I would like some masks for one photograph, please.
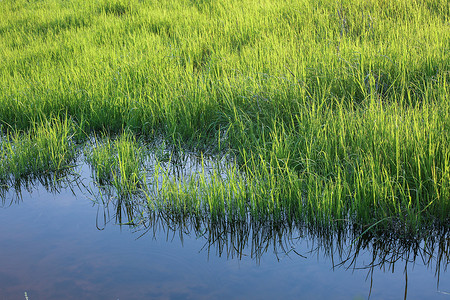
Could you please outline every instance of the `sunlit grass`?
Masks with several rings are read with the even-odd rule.
[[[94,177],[100,185],[107,184],[113,185],[116,190],[117,195],[121,196],[131,194],[142,188],[145,184],[146,177],[143,168],[143,164],[144,156],[139,145],[134,136],[126,132],[112,142],[108,137],[104,137],[99,141],[95,136],[93,145],[90,145],[86,152],[87,161],[91,164],[94,170]]]
[[[75,146],[72,142],[72,136],[74,132],[73,125],[67,118],[62,121],[58,119],[52,119],[48,121],[36,122],[32,124],[30,130],[24,133],[17,130],[7,130],[1,141],[1,146],[0,175],[4,182],[10,181],[14,182],[28,176],[32,176],[47,175],[73,167],[76,156],[76,151]]]
[[[448,91],[450,52],[450,5],[444,1],[338,1],[168,1],[53,1],[42,2],[0,1],[0,10],[5,12],[0,21],[0,121],[2,128],[0,178],[27,176],[67,167],[71,141],[84,142],[101,132],[106,134],[93,142],[86,155],[98,183],[113,186],[119,195],[144,190],[153,206],[189,213],[209,213],[213,216],[245,217],[249,213],[258,218],[293,221],[305,218],[315,224],[329,224],[341,219],[367,226],[373,224],[392,226],[403,223],[415,229],[438,220],[447,224],[450,213],[450,109]],[[173,179],[164,168],[171,155],[165,151],[148,172],[142,167],[146,150],[137,141],[152,141],[161,138],[173,148],[218,155],[228,154],[234,158],[225,175],[219,171],[194,174],[182,182]],[[60,144],[43,144],[63,122],[72,132],[52,138]],[[62,123],[56,123],[54,116],[68,116]],[[148,187],[147,177],[154,181]]]

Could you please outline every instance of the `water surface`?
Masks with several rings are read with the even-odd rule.
[[[374,248],[374,240],[354,253],[357,242],[353,243],[351,239],[332,237],[328,240],[302,230],[285,228],[257,227],[253,224],[242,224],[238,226],[202,223],[204,227],[195,228],[195,222],[177,220],[166,214],[143,212],[141,219],[134,219],[135,226],[119,225],[129,221],[126,204],[121,207],[122,217],[117,218],[118,204],[115,198],[100,203],[90,192],[90,183],[83,186],[76,182],[69,185],[62,182],[46,187],[37,183],[27,190],[22,188],[20,193],[12,189],[3,194],[3,206],[0,210],[0,300],[15,299],[134,299],[368,299],[402,299],[417,299],[450,299],[450,278],[447,268],[449,260],[448,233],[438,238],[433,249],[424,244],[408,249],[391,241],[392,249]],[[373,257],[383,252],[387,253],[384,261]]]

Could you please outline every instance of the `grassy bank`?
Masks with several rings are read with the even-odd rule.
[[[68,167],[76,144],[86,143],[99,133],[119,137],[93,144],[88,160],[96,171],[94,176],[127,193],[137,189],[145,191],[152,206],[182,212],[244,218],[246,213],[270,220],[307,220],[318,225],[343,220],[363,225],[404,226],[416,230],[439,221],[448,224],[450,211],[450,111],[448,82],[450,75],[450,7],[446,1],[357,1],[174,1],[49,1],[33,2],[0,1],[0,56],[0,120],[3,131],[0,177],[7,181]],[[213,172],[182,184],[168,177],[153,191],[139,164],[144,151],[143,143],[161,137],[176,149],[221,155],[227,154],[235,158],[224,176]],[[70,148],[39,147],[35,139],[50,140],[55,128],[62,130],[57,144]],[[22,146],[31,151],[54,153],[35,160],[36,155],[18,157],[14,149]],[[163,163],[152,168],[156,179],[166,174]],[[25,162],[27,167],[17,167],[17,161]]]

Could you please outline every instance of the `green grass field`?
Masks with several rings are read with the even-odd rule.
[[[334,224],[339,221],[366,226],[376,225],[387,229],[402,228],[415,231],[439,223],[447,226],[450,220],[450,109],[448,84],[450,76],[450,3],[444,0],[411,1],[407,0],[315,0],[279,1],[189,0],[155,1],[140,0],[86,1],[24,1],[2,0],[0,4],[0,124],[3,135],[0,140],[0,179],[6,188],[22,178],[53,174],[72,168],[80,146],[90,147],[84,154],[94,170],[93,177],[115,187],[119,194],[143,192],[151,207],[195,215],[199,214],[240,219],[249,215],[266,220],[295,222],[301,220],[318,225]],[[166,176],[163,163],[154,166],[154,183],[147,181],[144,166],[145,144],[162,138],[173,150],[232,157],[228,168],[194,176],[183,183]]]

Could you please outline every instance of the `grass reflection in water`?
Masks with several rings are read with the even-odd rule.
[[[374,271],[378,269],[386,272],[403,271],[405,280],[405,299],[407,298],[408,284],[408,266],[422,264],[434,271],[438,290],[441,276],[446,273],[450,258],[450,236],[449,227],[437,222],[433,225],[414,232],[393,221],[389,230],[376,224],[369,226],[342,220],[322,224],[312,223],[307,220],[301,221],[288,217],[275,219],[252,214],[251,209],[244,214],[211,213],[207,210],[193,210],[163,201],[164,205],[154,205],[147,193],[135,194],[128,197],[114,196],[114,190],[109,190],[103,185],[104,192],[98,200],[99,208],[98,220],[103,222],[101,227],[112,221],[117,224],[131,226],[140,239],[149,235],[154,239],[164,236],[166,240],[193,238],[205,240],[201,250],[209,255],[225,256],[229,259],[241,259],[250,257],[259,265],[264,255],[297,257],[304,259],[322,256],[332,261],[332,269],[343,268],[350,270],[367,270],[367,278],[370,282],[369,299],[372,291]],[[175,184],[177,178],[185,178],[186,173],[192,172],[193,168],[188,171],[178,170],[179,164],[165,164],[172,179],[171,184]],[[308,251],[302,253],[297,250],[302,243],[308,243]],[[159,179],[159,185],[166,184],[167,176]],[[192,175],[189,180],[196,182]],[[371,258],[368,262],[367,257]]]
[[[240,260],[251,258],[257,264],[264,264],[263,257],[273,256],[280,260],[285,257],[302,260],[320,257],[330,260],[332,269],[346,269],[350,271],[365,270],[370,284],[369,297],[372,291],[373,276],[376,271],[392,272],[399,271],[404,273],[405,299],[408,291],[408,273],[412,265],[421,264],[434,271],[438,292],[441,277],[445,276],[450,259],[449,251],[450,247],[448,226],[436,224],[415,233],[407,231],[400,227],[392,227],[390,231],[383,227],[358,225],[345,220],[335,221],[328,224],[314,224],[310,222],[294,220],[288,218],[276,220],[253,215],[249,210],[244,218],[239,213],[234,219],[232,214],[212,214],[205,210],[191,211],[168,205],[158,207],[151,204],[148,192],[143,191],[120,195],[111,183],[100,185],[94,181],[88,183],[83,179],[89,171],[85,164],[80,170],[78,176],[74,177],[74,171],[26,180],[18,181],[14,187],[15,199],[8,203],[3,196],[3,207],[21,201],[21,190],[29,191],[39,182],[48,192],[57,193],[69,189],[75,194],[83,194],[93,199],[98,210],[97,217],[97,227],[101,230],[114,224],[131,228],[138,238],[151,238],[172,240],[176,239],[183,240],[193,238],[204,241],[201,251],[206,253],[208,257],[217,256]],[[190,171],[176,170],[176,164],[165,164],[172,179],[181,178],[191,172],[198,171],[195,162],[191,162]],[[208,169],[209,165],[205,163],[202,169]],[[190,161],[184,157],[184,162]]]

